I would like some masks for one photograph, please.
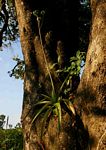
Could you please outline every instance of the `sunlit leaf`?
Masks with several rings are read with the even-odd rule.
[[[33,123],[41,113],[46,109],[47,109],[47,108],[49,104],[50,103],[46,103],[43,107],[38,110],[31,123],[31,128]]]
[[[72,115],[76,115],[75,109],[74,106],[70,100],[66,99],[64,99],[64,102],[69,110],[74,114]]]

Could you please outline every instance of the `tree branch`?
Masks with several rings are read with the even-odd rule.
[[[3,34],[7,29],[9,17],[8,12],[6,8],[6,0],[1,0],[1,10],[0,15],[4,21],[4,23],[2,29],[0,31],[0,48],[2,46]]]

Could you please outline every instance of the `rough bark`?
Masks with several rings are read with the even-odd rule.
[[[23,99],[24,99],[23,103],[22,116],[22,126],[24,137],[24,149],[26,150],[30,150],[29,143],[29,137],[31,118],[28,113],[32,106],[35,100],[36,100],[38,88],[38,70],[36,69],[34,69],[38,67],[38,65],[36,61],[36,57],[34,45],[33,41],[34,37],[33,31],[31,25],[31,20],[32,16],[31,12],[27,9],[26,8],[24,5],[25,2],[20,0],[16,0],[15,3],[16,8],[17,12],[17,17],[19,24],[19,29],[21,44],[22,49],[25,63],[25,68],[24,85],[24,95]]]
[[[92,21],[92,25],[90,38],[90,42],[87,54],[85,67],[84,72],[82,76],[80,84],[78,88],[78,105],[80,112],[82,116],[82,120],[85,126],[87,126],[89,132],[90,138],[89,144],[91,150],[99,150],[106,149],[106,45],[106,0],[101,0],[95,1],[97,0],[91,0],[92,14],[93,12]]]
[[[61,150],[65,149],[67,150],[74,149],[72,150],[80,149],[84,150],[87,144],[87,139],[84,143],[85,138],[88,138],[87,132],[84,128],[83,124],[79,117],[79,116],[74,117],[71,113],[66,113],[66,110],[63,111],[62,122],[62,127],[61,132],[58,132],[57,125],[57,118],[54,117],[50,119],[50,122],[46,128],[44,136],[40,139],[42,120],[42,115],[35,123],[31,129],[31,122],[35,112],[34,104],[38,101],[41,93],[39,86],[42,82],[46,88],[43,89],[48,90],[47,83],[45,79],[47,74],[47,70],[44,59],[44,56],[42,52],[42,46],[39,39],[38,33],[38,29],[36,19],[33,14],[33,11],[37,9],[45,9],[48,5],[46,19],[44,22],[44,27],[42,30],[42,35],[44,43],[43,44],[47,51],[47,59],[50,63],[57,60],[53,60],[53,57],[51,57],[51,52],[56,59],[56,48],[59,54],[62,46],[61,41],[65,47],[63,48],[64,54],[62,51],[60,66],[62,66],[64,62],[64,58],[63,54],[69,58],[72,54],[72,57],[77,49],[77,44],[75,44],[78,38],[77,34],[76,25],[76,2],[72,0],[72,6],[69,5],[69,1],[48,1],[39,1],[36,5],[34,0],[29,1],[25,0],[15,0],[15,4],[17,13],[17,18],[18,20],[20,37],[22,50],[24,58],[25,64],[24,88],[23,106],[22,113],[22,125],[24,137],[24,150],[38,150],[42,149],[51,150]],[[52,31],[53,32],[55,39],[52,44],[48,45],[48,39],[47,35]],[[48,46],[53,46],[52,49]],[[55,8],[57,10],[54,12]],[[68,15],[71,13],[71,16]],[[72,28],[71,30],[70,25]]]

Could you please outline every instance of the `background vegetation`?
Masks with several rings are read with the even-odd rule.
[[[0,150],[22,150],[23,148],[23,137],[21,125],[20,123],[17,123],[15,127],[13,128],[11,124],[8,124],[9,117],[8,116],[6,121],[6,116],[4,115],[0,115]]]

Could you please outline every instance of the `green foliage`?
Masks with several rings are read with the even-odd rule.
[[[14,0],[9,0],[7,5],[8,5],[9,20],[8,25],[7,31],[4,36],[4,38],[7,43],[8,40],[10,45],[12,43],[10,42],[17,40],[15,39],[19,38],[18,25],[16,13],[14,2]]]
[[[17,56],[12,59],[16,62],[16,64],[12,70],[10,71],[8,71],[8,72],[11,78],[12,77],[14,76],[16,79],[21,79],[21,81],[24,77],[25,67],[24,61],[22,60]]]
[[[43,121],[42,128],[44,128],[44,126],[48,117],[52,115],[53,116],[57,117],[58,119],[58,128],[60,131],[61,127],[62,111],[62,109],[63,105],[67,105],[66,106],[69,110],[70,111],[74,114],[72,115],[75,115],[75,109],[73,105],[69,99],[66,99],[62,97],[62,91],[65,84],[65,82],[63,82],[59,89],[57,90],[59,91],[55,91],[55,89],[53,89],[50,91],[52,92],[45,95],[46,94],[42,94],[42,99],[37,102],[34,106],[34,107],[39,108],[35,113],[35,114],[32,121],[31,126],[32,127],[34,121],[36,121],[36,120],[39,116],[39,115],[43,114],[44,115],[43,117]],[[42,131],[43,133],[43,130]]]
[[[69,66],[64,68],[63,70],[64,72],[68,72],[70,75],[71,76],[76,75],[77,77],[80,73],[81,69],[82,66],[83,68],[82,61],[85,61],[85,52],[83,52],[77,51],[76,56],[74,56],[70,58],[70,63],[69,61],[70,65]]]
[[[6,8],[5,13],[2,9],[1,11],[2,7],[1,9],[2,5],[1,0],[0,1],[0,12],[1,10],[0,17],[0,32],[2,32],[3,26],[5,26],[5,30],[4,30],[2,35],[2,39],[0,39],[1,40],[2,40],[1,46],[6,46],[11,45],[11,42],[15,41],[19,36],[18,28],[18,24],[17,20],[15,7],[14,0],[11,0],[5,1],[5,7],[6,5],[5,10]],[[4,19],[6,16],[7,14],[8,18],[8,22],[7,23],[5,19]]]
[[[56,88],[55,88],[53,80],[51,75],[51,71],[47,61],[46,56],[44,50],[44,48],[41,35],[41,27],[42,17],[44,17],[44,11],[38,12],[40,11],[35,11],[32,13],[36,16],[38,24],[39,33],[40,41],[42,48],[42,52],[44,56],[45,62],[50,80],[51,88],[51,92],[45,94],[41,94],[42,98],[42,99],[37,102],[34,106],[35,107],[40,109],[36,109],[34,116],[32,120],[31,126],[31,128],[33,124],[40,115],[44,114],[42,128],[43,130],[43,126],[48,118],[48,117],[52,115],[57,117],[58,119],[58,125],[59,131],[61,127],[62,111],[63,105],[65,105],[69,110],[70,111],[75,115],[75,109],[71,101],[64,96],[63,97],[63,93],[66,94],[71,90],[70,89],[66,87],[68,86],[73,75],[74,75],[78,76],[80,73],[82,60],[86,59],[85,58],[85,53],[78,51],[77,50],[76,56],[70,58],[70,65],[61,70],[57,70],[56,73],[57,71],[58,76],[61,76],[61,72],[62,74],[66,73],[67,75],[64,80],[61,84],[59,90],[58,88],[58,92]],[[12,70],[12,76],[15,76],[15,78],[19,78],[21,75],[22,72],[22,75],[24,71],[25,71],[23,67],[24,62],[20,61],[20,59],[18,58],[14,58],[15,62],[16,60],[18,65],[14,66],[16,67]],[[19,70],[23,70],[21,72],[20,74]]]
[[[90,1],[87,0],[83,1],[83,3],[80,3],[78,18],[79,22],[79,50],[82,51],[86,52],[88,46],[89,40],[89,35],[91,20],[91,12],[89,2]],[[9,0],[7,6],[8,4],[8,12],[10,13],[10,17],[9,26],[7,31],[4,35],[4,38],[7,43],[8,38],[10,42],[10,39],[14,36],[18,37],[18,31],[16,15],[14,4],[14,1],[13,0]],[[8,72],[10,73],[10,76],[14,76],[17,79],[23,79],[24,71],[24,63],[23,66],[21,65],[22,63],[14,69],[14,73],[12,75],[12,71]],[[34,10],[36,11],[33,11],[33,13],[36,17],[37,18],[39,27],[41,28],[43,23],[44,18],[46,11],[47,10],[41,10],[43,11],[38,10]],[[61,72],[62,75],[63,69],[61,70],[57,70],[58,75]],[[76,65],[75,62],[72,62],[73,67],[74,69]],[[70,68],[67,68],[67,69],[63,71],[67,71],[66,70],[68,71],[68,69],[70,70]],[[80,66],[79,65],[77,69],[80,70]],[[78,74],[79,71],[78,70],[76,74]],[[1,24],[2,26],[2,22],[0,22]],[[10,34],[13,33],[13,35]],[[15,38],[13,38],[13,39],[17,39]],[[2,21],[2,18],[1,19]],[[9,30],[10,29],[12,30]]]
[[[63,97],[63,93],[66,95],[70,90],[70,86],[68,89],[68,86],[70,83],[72,76],[74,75],[78,76],[80,74],[81,66],[82,61],[85,59],[85,53],[78,51],[77,50],[76,56],[70,58],[70,65],[61,70],[58,69],[56,72],[57,72],[58,76],[61,76],[61,74],[65,74],[66,72],[66,76],[65,78],[62,82],[58,91],[56,91],[50,71],[50,70],[46,57],[44,50],[41,34],[41,29],[42,19],[44,16],[45,11],[35,11],[32,13],[36,16],[38,24],[39,34],[41,44],[42,48],[42,52],[44,56],[46,67],[47,65],[48,74],[50,79],[51,87],[51,92],[45,94],[41,94],[42,98],[42,99],[37,102],[33,107],[40,108],[36,110],[32,121],[31,126],[31,128],[33,124],[40,115],[44,114],[42,128],[43,130],[43,126],[46,122],[49,116],[56,116],[58,119],[58,127],[60,131],[61,125],[62,115],[63,103],[75,116],[75,109],[71,101],[64,96]],[[23,79],[23,75],[25,70],[24,67],[24,62],[17,57],[13,59],[13,60],[17,62],[17,64],[13,69],[11,73],[10,71],[10,76],[15,76],[15,78],[19,78]]]
[[[77,51],[76,56],[70,58],[70,65],[62,70],[57,70],[57,73],[61,74],[62,73],[66,73],[68,74],[58,90],[59,91],[54,91],[56,90],[52,79],[51,82],[51,87],[53,87],[51,91],[51,93],[46,94],[42,94],[42,100],[41,100],[35,104],[36,109],[39,105],[40,106],[34,117],[32,121],[32,122],[31,126],[35,120],[36,120],[39,115],[44,114],[44,117],[43,122],[45,123],[47,119],[51,114],[57,116],[58,120],[58,124],[59,130],[61,126],[62,110],[62,104],[66,105],[66,106],[75,116],[75,109],[72,102],[68,99],[64,98],[63,94],[63,92],[66,96],[71,87],[68,88],[68,86],[73,75],[74,75],[78,76],[80,73],[82,65],[81,64],[85,59],[85,53],[83,52]]]
[[[67,98],[67,94],[69,97],[69,94],[71,91],[73,87],[72,88],[73,84],[72,86],[72,80],[73,76],[76,77],[78,77],[78,79],[81,72],[81,68],[84,66],[85,62],[84,64],[85,60],[86,54],[87,53],[78,51],[76,52],[76,56],[70,57],[70,60],[68,66],[64,67],[66,68],[56,70],[57,75],[60,77],[64,78],[65,75],[65,82],[64,80],[65,84],[65,88],[63,88],[63,92]],[[53,66],[57,65],[59,64],[55,64]]]
[[[0,129],[0,150],[23,150],[23,140],[22,129],[20,128],[16,129]]]
[[[6,116],[4,115],[0,115],[0,126],[1,124],[0,129],[0,150],[22,150],[23,148],[23,137],[21,125],[20,123],[17,123],[16,127],[14,128],[13,129],[11,124],[8,124],[9,118],[8,116],[7,119],[6,119]],[[6,125],[6,128],[5,130],[4,128],[4,125]],[[8,120],[6,122],[5,119]],[[10,128],[8,129],[7,129],[8,127]]]
[[[46,57],[44,50],[43,43],[42,45],[42,40],[40,28],[40,23],[37,14],[35,14],[37,18],[39,31],[40,40],[42,47],[42,52],[44,56],[46,65],[48,70],[48,74],[50,78],[51,88],[51,92],[50,92],[46,94],[41,94],[42,98],[42,99],[37,102],[34,106],[34,107],[39,108],[37,111],[36,110],[34,116],[32,120],[31,127],[38,117],[42,114],[44,115],[43,118],[42,131],[40,132],[43,132],[44,125],[46,122],[49,116],[56,116],[58,119],[58,127],[59,131],[61,128],[62,112],[63,103],[73,114],[74,116],[75,114],[75,109],[73,105],[70,100],[63,97],[62,95],[64,86],[65,86],[65,82],[66,83],[68,78],[66,76],[66,78],[62,84],[61,84],[59,89],[58,90],[55,88],[53,80],[51,74],[50,70]],[[77,53],[77,57],[80,59],[79,53]],[[78,62],[77,63],[78,65]],[[69,78],[69,75],[68,76]]]
[[[15,127],[16,128],[21,128],[21,123],[17,123]]]

